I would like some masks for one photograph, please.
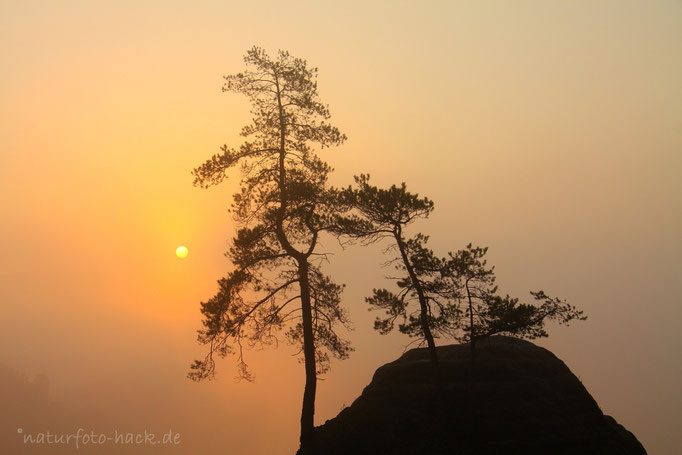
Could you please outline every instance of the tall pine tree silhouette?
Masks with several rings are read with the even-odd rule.
[[[247,95],[251,103],[253,120],[240,131],[247,140],[237,149],[223,146],[222,151],[194,170],[195,185],[207,187],[221,183],[231,168],[240,164],[242,175],[240,191],[234,195],[232,210],[239,229],[227,254],[235,269],[220,280],[217,295],[200,305],[204,320],[198,339],[210,348],[205,358],[194,362],[189,376],[196,380],[213,377],[215,369],[214,356],[237,352],[240,375],[250,380],[251,375],[244,360],[244,348],[276,343],[278,334],[283,331],[287,339],[300,347],[305,367],[305,381],[301,417],[301,453],[311,453],[314,449],[313,433],[317,376],[328,369],[330,356],[345,359],[351,350],[349,343],[338,335],[337,327],[348,323],[347,315],[340,305],[341,287],[322,272],[317,261],[320,234],[332,228],[338,211],[337,199],[326,185],[330,167],[316,155],[313,146],[329,147],[341,144],[346,137],[326,121],[330,118],[328,107],[319,100],[316,81],[316,69],[308,67],[305,61],[280,50],[276,59],[271,59],[261,48],[253,47],[244,58],[249,70],[228,76],[223,90]]]

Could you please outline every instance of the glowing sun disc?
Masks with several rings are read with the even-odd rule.
[[[179,258],[183,258],[187,257],[188,253],[188,249],[184,246],[181,246],[177,247],[175,252],[177,257]]]

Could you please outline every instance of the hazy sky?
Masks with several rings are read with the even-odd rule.
[[[342,2],[124,2],[29,2],[0,0],[0,351],[0,364],[32,376],[43,372],[50,380],[50,401],[62,403],[50,416],[69,432],[81,427],[103,432],[172,429],[182,434],[182,446],[152,453],[253,454],[294,453],[304,376],[291,348],[248,353],[257,381],[236,383],[234,359],[219,361],[217,381],[197,384],[185,379],[189,363],[205,351],[194,340],[200,324],[199,302],[214,295],[216,280],[231,269],[223,254],[235,229],[227,209],[239,178],[207,191],[192,187],[191,171],[225,144],[238,145],[240,128],[249,121],[249,106],[240,95],[221,93],[222,76],[243,70],[242,54],[255,43],[272,52],[282,48],[320,68],[319,89],[336,125],[350,137],[344,146],[320,153],[334,168],[333,184],[349,185],[354,174],[370,173],[376,185],[406,182],[409,189],[435,200],[434,216],[413,228],[431,236],[431,245],[441,254],[472,243],[487,246],[503,291],[522,296],[539,287],[584,309],[590,320],[570,327],[550,327],[551,338],[537,343],[550,349],[578,375],[604,411],[635,434],[651,454],[675,454],[682,445],[682,361],[682,43],[682,3],[674,1],[562,1]],[[375,334],[363,300],[373,287],[385,286],[380,246],[342,250],[327,242],[334,255],[326,269],[347,286],[344,296],[356,328],[352,335],[356,351],[348,361],[334,363],[318,389],[316,423],[321,424],[358,396],[377,367],[400,356],[407,338]],[[0,444],[16,443],[16,427],[31,427],[30,417],[3,417]],[[184,243],[189,249],[188,259],[176,259],[174,249]],[[124,453],[125,449],[110,446],[98,453]]]

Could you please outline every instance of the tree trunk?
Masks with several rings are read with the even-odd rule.
[[[303,346],[306,378],[303,399],[301,418],[301,431],[300,438],[301,448],[299,453],[303,455],[314,454],[314,421],[316,386],[317,379],[312,312],[309,278],[309,271],[307,259],[299,260],[298,271],[300,282],[300,290],[302,310],[303,338]]]
[[[470,367],[468,385],[468,407],[470,422],[470,433],[473,441],[475,441],[477,436],[476,434],[477,430],[475,402],[475,393],[474,389],[475,381],[475,369],[476,347],[476,341],[472,298],[468,284],[469,280],[465,281],[469,308],[469,314],[470,332],[469,336],[470,346]]]
[[[404,242],[400,231],[394,233],[395,238],[404,264],[417,293],[420,306],[420,322],[423,334],[429,350],[431,361],[434,367],[437,368],[438,366],[437,352],[435,342],[428,323],[428,309],[424,292],[407,254]]]

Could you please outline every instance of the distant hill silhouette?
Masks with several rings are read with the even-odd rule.
[[[21,372],[12,369],[0,363],[0,398],[7,415],[11,412],[17,413],[29,407],[34,410],[46,408],[48,405],[49,381],[46,375],[41,374],[37,375],[31,380],[28,376]]]
[[[410,350],[398,359],[379,368],[370,383],[355,402],[337,416],[316,429],[320,453],[328,455],[435,455],[442,454],[533,455],[647,454],[635,436],[602,411],[579,380],[564,363],[547,350],[529,342],[509,337],[495,336],[478,344],[475,372],[476,379],[471,407],[468,376],[470,361],[469,344],[438,347],[438,357],[441,364],[440,385],[434,380],[426,348]],[[475,425],[469,416],[475,408]]]
[[[0,363],[0,365],[0,417],[0,453],[19,453],[21,437],[17,435],[17,429],[35,426],[43,426],[54,419],[54,408],[49,401],[49,381],[47,376],[40,374],[31,379],[25,374]]]

